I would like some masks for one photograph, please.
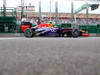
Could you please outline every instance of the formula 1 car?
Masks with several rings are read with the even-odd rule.
[[[27,28],[24,33],[24,36],[27,37],[32,38],[30,37],[39,36],[43,36],[56,37],[66,37],[64,36],[69,37],[76,37],[83,36],[84,33],[85,36],[89,36],[87,32],[86,34],[86,31],[81,30],[73,28],[61,28],[50,26],[48,25],[50,24],[40,24],[34,27],[28,28]]]

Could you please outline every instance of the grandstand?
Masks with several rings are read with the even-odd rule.
[[[60,22],[67,23],[71,23],[72,19],[71,21],[71,14],[69,13],[58,13],[58,19]],[[90,24],[100,24],[100,14],[90,14],[88,15],[89,17],[88,19],[89,23]],[[80,13],[82,14],[77,14],[76,17],[76,24],[86,24],[86,19],[87,21],[86,16],[86,14],[84,14]],[[55,19],[55,13],[43,12],[42,13],[42,19],[45,20],[50,20],[50,17],[53,22]],[[31,12],[23,12],[28,15],[26,16],[29,18],[38,18],[38,12],[33,12],[35,13]],[[17,18],[20,18],[21,14],[20,16],[20,12],[17,12],[17,16],[18,14]]]

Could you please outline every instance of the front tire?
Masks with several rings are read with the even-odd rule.
[[[79,37],[80,32],[79,31],[78,29],[73,29],[72,32],[72,36],[75,38]]]

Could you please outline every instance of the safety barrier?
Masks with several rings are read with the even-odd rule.
[[[0,16],[0,33],[14,33],[16,30],[16,18],[15,17],[5,16]]]

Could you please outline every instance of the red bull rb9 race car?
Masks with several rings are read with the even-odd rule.
[[[25,29],[24,34],[25,37],[31,38],[35,36],[41,36],[54,37],[74,37],[85,36],[89,36],[88,32],[87,34],[86,31],[80,30],[81,29],[71,28],[64,28],[54,27],[53,25],[47,24],[41,24],[37,25],[37,26]]]

